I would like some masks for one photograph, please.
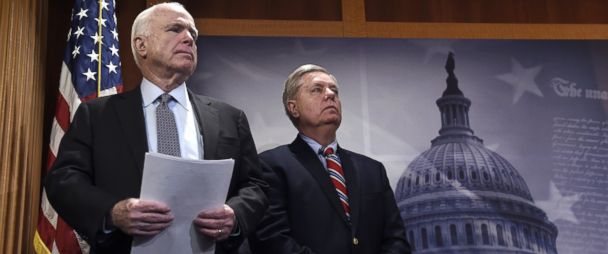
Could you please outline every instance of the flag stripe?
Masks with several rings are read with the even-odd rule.
[[[60,84],[59,91],[61,95],[68,105],[68,109],[70,114],[70,123],[76,110],[81,102],[79,94],[76,90],[74,85],[72,81],[73,79],[71,72],[65,62],[63,62],[62,65]]]
[[[58,123],[60,122],[56,117],[53,121],[51,130],[51,134],[49,142],[50,142],[50,148],[49,153],[50,151],[53,155],[57,154],[61,140],[64,135],[64,128]],[[49,166],[51,165],[53,164],[49,164]],[[68,125],[69,127],[69,122]]]
[[[67,224],[62,218],[58,218],[57,227],[57,232],[64,232],[61,234],[56,234],[55,243],[60,253],[70,253],[71,250],[76,250],[81,249],[76,238],[75,233]]]
[[[54,154],[49,150],[47,154],[47,164],[45,170],[45,175],[50,170],[55,160],[56,159]]]
[[[55,229],[44,216],[45,216],[43,211],[40,207],[39,214],[39,224],[38,222],[36,233],[37,233],[39,238],[48,250],[48,246],[52,244],[54,237]]]
[[[54,119],[62,130],[65,131],[68,129],[70,121],[70,111],[71,111],[68,104],[62,95],[58,95],[56,101],[56,108],[55,117]],[[52,127],[55,128],[55,126]]]
[[[57,227],[58,221],[58,217],[56,212],[50,204],[47,198],[46,191],[45,192],[44,188],[41,197],[41,207],[42,213],[44,216],[46,220],[52,228],[56,229]]]

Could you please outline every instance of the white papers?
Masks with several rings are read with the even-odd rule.
[[[215,247],[214,242],[197,232],[195,226],[192,222],[199,212],[208,209],[222,207],[225,202],[233,170],[234,160],[230,159],[224,160],[194,160],[174,157],[156,153],[146,153],[144,167],[140,199],[162,201],[170,207],[175,218],[170,227],[153,237],[135,237],[131,253],[135,254],[174,253],[214,253]]]

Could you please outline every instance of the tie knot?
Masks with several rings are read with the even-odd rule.
[[[160,102],[165,104],[173,99],[173,97],[171,95],[167,93],[163,93],[163,94],[159,96],[160,100]]]
[[[333,155],[334,154],[334,150],[333,148],[328,146],[329,147],[324,148],[323,153],[324,157],[325,156]]]

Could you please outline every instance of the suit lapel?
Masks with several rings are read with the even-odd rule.
[[[316,180],[328,201],[336,212],[340,215],[346,226],[349,226],[344,210],[340,202],[334,186],[333,185],[326,170],[316,154],[305,141],[298,137],[290,146],[290,148],[298,160],[303,166]]]
[[[145,122],[143,113],[141,92],[139,88],[132,91],[116,95],[113,99],[116,98],[114,108],[119,120],[119,124],[124,132],[127,143],[132,153],[131,157],[135,159],[135,161],[139,176],[141,177],[143,168],[144,156],[148,149],[146,130]]]
[[[204,159],[212,159],[216,158],[216,153],[219,135],[220,128],[219,127],[219,118],[218,113],[216,109],[210,106],[211,102],[207,100],[202,96],[198,96],[194,94],[188,90],[189,97],[195,112],[199,129],[203,137]]]
[[[360,212],[360,194],[359,181],[356,169],[349,152],[345,150],[338,146],[337,153],[341,161],[343,170],[345,174],[346,183],[348,194],[350,210],[351,210],[351,223],[353,232],[357,232],[358,221]]]

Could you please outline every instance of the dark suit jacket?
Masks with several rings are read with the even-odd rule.
[[[267,193],[270,205],[266,214],[255,235],[251,237],[249,243],[254,253],[266,254],[299,253],[354,254],[409,253],[409,246],[405,238],[404,226],[386,175],[385,169],[381,163],[359,154],[341,148],[337,150],[345,175],[351,211],[351,223],[348,222],[335,190],[325,169],[316,154],[299,136],[292,144],[278,147],[260,154],[264,175],[270,187]]]
[[[131,238],[118,229],[109,235],[100,234],[104,219],[118,201],[128,198],[138,198],[140,192],[144,155],[148,150],[145,125],[140,88],[133,91],[97,99],[81,104],[76,113],[69,130],[62,140],[56,161],[46,178],[46,190],[49,200],[60,216],[82,236],[92,247],[92,252],[103,253],[125,253],[130,250]],[[262,217],[267,206],[267,200],[264,192],[268,185],[261,179],[261,170],[255,147],[245,114],[241,111],[229,105],[204,96],[196,95],[188,92],[203,136],[205,159],[235,159],[235,165],[229,189],[227,203],[235,212],[241,234],[237,237],[231,237],[217,245],[217,253],[232,253],[248,234],[253,231]]]

